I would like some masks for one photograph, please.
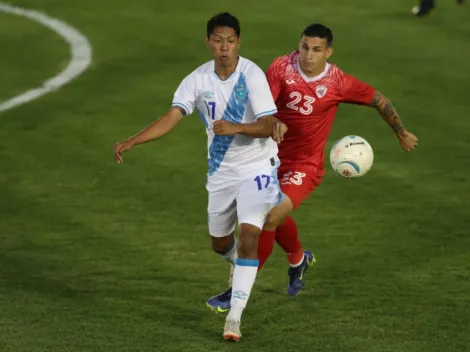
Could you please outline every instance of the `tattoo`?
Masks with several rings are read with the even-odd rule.
[[[396,110],[392,105],[391,101],[378,91],[377,90],[369,106],[374,107],[378,110],[379,113],[382,117],[390,126],[394,130],[397,135],[405,131],[405,128]]]
[[[380,99],[382,96],[380,92],[376,91],[372,100],[369,105],[369,106],[374,107],[376,107],[380,100]]]

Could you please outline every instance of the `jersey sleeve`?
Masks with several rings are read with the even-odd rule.
[[[341,88],[342,98],[345,103],[351,103],[361,105],[365,105],[369,104],[372,100],[375,93],[375,89],[369,85],[363,82],[351,75],[344,74],[342,78],[342,84]]]
[[[257,119],[264,116],[272,115],[277,113],[277,109],[265,74],[257,65],[248,72],[246,77],[249,94],[249,98],[254,114]]]
[[[185,116],[188,116],[192,114],[195,108],[196,104],[196,81],[195,72],[189,75],[181,82],[174,95],[172,106],[182,108],[185,112]]]
[[[275,102],[278,98],[281,91],[282,86],[282,82],[281,71],[280,69],[278,60],[274,60],[270,66],[269,66],[267,71],[266,74],[267,80],[274,100]]]

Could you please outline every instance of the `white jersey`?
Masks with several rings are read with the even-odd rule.
[[[239,57],[239,61],[236,69],[232,75],[225,80],[221,80],[214,70],[215,65],[214,61],[207,62],[187,76],[181,83],[174,95],[173,106],[183,108],[187,116],[191,115],[196,109],[205,126],[208,139],[208,174],[210,178],[240,179],[256,173],[259,166],[268,163],[273,158],[277,161],[277,154],[278,150],[276,142],[270,138],[255,138],[237,134],[233,136],[216,136],[212,129],[214,120],[224,120],[234,123],[252,123],[261,117],[275,114],[277,109],[264,73],[256,64],[245,58]]]

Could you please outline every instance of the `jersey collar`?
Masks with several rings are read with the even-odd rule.
[[[215,70],[215,62],[213,59],[212,64],[212,69],[213,73],[217,79],[223,82],[225,82],[229,80],[238,72],[241,62],[242,59],[244,59],[240,56],[238,56],[238,60],[237,65],[233,73],[225,79],[221,79]]]
[[[326,63],[324,71],[318,75],[313,77],[307,77],[301,69],[299,63],[299,57],[297,57],[296,68],[301,77],[307,82],[313,82],[322,79],[328,72],[330,65],[329,63]]]

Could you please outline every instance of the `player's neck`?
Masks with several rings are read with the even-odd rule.
[[[214,70],[217,75],[221,80],[225,80],[229,78],[236,70],[239,61],[239,57],[237,56],[236,60],[231,64],[227,65],[224,64],[216,61],[215,64]]]
[[[322,74],[325,70],[327,66],[327,63],[326,63],[321,67],[320,67],[317,69],[310,72],[305,71],[299,64],[299,67],[300,69],[304,75],[308,78],[313,78],[318,76]]]

